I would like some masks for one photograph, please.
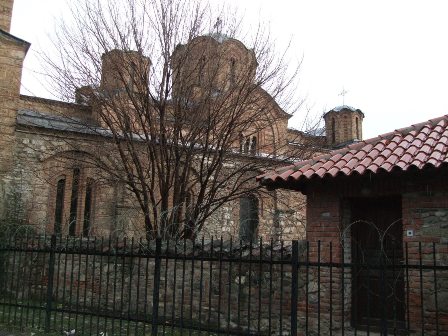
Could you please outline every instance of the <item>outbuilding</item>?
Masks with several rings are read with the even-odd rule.
[[[324,283],[329,271],[320,270],[319,305],[307,301],[307,316],[318,315],[322,319],[331,318],[335,329],[338,324],[360,329],[364,327],[400,330],[408,332],[447,332],[448,325],[448,114],[441,117],[352,144],[306,161],[268,172],[257,177],[258,181],[269,189],[283,188],[296,190],[306,195],[306,238],[310,247],[308,261],[331,262],[337,271],[333,273],[333,284]]]

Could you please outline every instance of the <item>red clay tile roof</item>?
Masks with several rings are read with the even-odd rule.
[[[411,167],[421,169],[430,165],[436,167],[448,162],[448,114],[442,117],[384,134],[374,138],[355,143],[341,149],[335,150],[306,161],[301,161],[292,165],[271,171],[257,177],[257,181],[265,185],[294,183],[308,180],[312,178],[322,178],[328,176],[344,175],[348,176],[356,174],[361,175],[367,172],[375,173],[379,171],[406,170]]]

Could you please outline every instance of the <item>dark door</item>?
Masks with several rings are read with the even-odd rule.
[[[353,263],[352,272],[352,319],[355,326],[367,326],[377,329],[402,329],[405,311],[404,300],[404,287],[403,270],[399,267],[403,259],[402,237],[403,233],[402,220],[401,197],[389,197],[385,198],[363,198],[351,200],[351,207],[352,259]]]

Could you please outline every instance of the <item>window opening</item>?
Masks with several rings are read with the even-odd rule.
[[[359,141],[360,140],[359,131],[359,121],[357,117],[355,118],[356,124],[356,137]]]
[[[199,69],[198,78],[199,85],[204,85],[205,83],[205,66],[206,60],[204,56],[203,55],[200,59],[199,65]]]
[[[129,88],[131,92],[134,92],[134,88],[136,80],[137,68],[137,64],[136,66],[135,62],[131,62],[130,65],[130,69],[129,84]]]
[[[251,154],[254,155],[256,154],[257,144],[257,137],[255,136],[252,137],[251,148]]]
[[[65,187],[66,181],[64,177],[57,182],[56,196],[55,209],[54,230],[54,234],[61,234],[62,232],[63,211],[64,205],[64,201]]]
[[[93,182],[90,178],[87,182],[86,187],[85,200],[84,209],[83,230],[83,236],[88,236],[90,232],[91,224],[92,201],[93,187]]]
[[[124,116],[123,114],[123,121],[124,131],[128,133],[132,132],[131,131],[131,120],[129,115],[125,114]]]
[[[250,137],[247,137],[245,141],[244,148],[244,149],[243,153],[247,153],[245,154],[249,153],[250,145]]]
[[[236,60],[233,58],[231,58],[230,63],[230,81],[231,85],[233,85],[235,84],[236,70],[235,72],[236,64]]]
[[[249,195],[240,198],[240,239],[244,241],[254,241],[257,237],[257,230],[259,222],[258,214],[258,210],[259,206],[258,199],[253,195]]]
[[[336,119],[332,118],[332,143],[335,143],[336,141],[335,126],[335,120]]]
[[[79,185],[80,173],[80,169],[76,167],[73,171],[73,176],[72,189],[71,198],[69,224],[69,235],[73,237],[76,233],[77,212],[78,208],[78,193]]]

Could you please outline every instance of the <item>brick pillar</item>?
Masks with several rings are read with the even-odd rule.
[[[0,135],[0,174],[10,170],[12,162],[12,153],[18,102],[20,95],[20,85],[23,62],[27,50],[23,48],[23,44],[16,45],[11,41],[7,41],[12,43],[1,44],[0,49]]]
[[[17,112],[20,95],[20,86],[22,69],[23,63],[29,44],[23,41],[6,34],[0,30],[0,200],[5,201],[3,196],[7,190],[8,181],[13,177],[11,173],[14,167],[15,129]],[[3,216],[5,203],[0,202],[0,217]],[[2,0],[2,5],[6,2]]]
[[[0,29],[7,32],[10,32],[10,30],[12,14],[14,0],[1,0],[0,7]]]

